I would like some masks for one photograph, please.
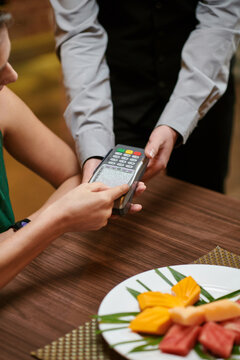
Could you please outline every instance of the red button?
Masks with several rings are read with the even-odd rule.
[[[133,154],[133,155],[140,156],[141,154],[141,152],[138,152],[136,150]]]

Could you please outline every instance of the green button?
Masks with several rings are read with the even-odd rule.
[[[125,152],[125,149],[121,148],[119,148],[115,151],[123,153]]]

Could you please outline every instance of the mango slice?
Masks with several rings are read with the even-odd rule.
[[[221,300],[199,306],[199,307],[203,309],[206,321],[221,321],[226,320],[240,316],[240,304],[239,304],[228,299],[223,299],[225,300]]]
[[[199,299],[200,297],[200,292],[201,290],[199,286],[194,279],[190,276],[188,276],[181,280],[175,285],[173,286],[171,290],[172,290],[173,294],[180,298],[184,304],[184,306],[187,306],[195,304]]]
[[[204,311],[201,307],[201,306],[196,307],[192,306],[187,306],[189,307],[178,307],[171,309],[169,309],[170,315],[173,322],[182,325],[189,326],[193,326],[202,324],[205,320]]]
[[[150,291],[148,292],[142,293],[137,296],[137,299],[139,303],[140,309],[143,310],[146,308],[153,307],[157,307],[155,306],[161,307],[172,308],[178,306],[182,306],[184,305],[182,301],[182,300],[177,297],[167,293],[155,292]]]
[[[130,327],[132,331],[137,332],[154,334],[159,335],[163,335],[168,329],[172,322],[171,321],[170,315],[168,309],[161,307],[156,307],[152,308],[148,308],[143,311],[133,319],[130,323],[129,327]]]

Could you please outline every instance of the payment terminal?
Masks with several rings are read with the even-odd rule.
[[[113,214],[123,215],[127,213],[129,209],[131,201],[137,186],[138,181],[140,180],[143,175],[148,163],[148,159],[146,157],[144,153],[144,149],[120,144],[115,146],[106,156],[95,170],[92,177],[89,182],[101,182],[108,186],[112,187],[124,184],[128,184],[130,188],[128,192],[120,198],[115,201],[113,209]]]

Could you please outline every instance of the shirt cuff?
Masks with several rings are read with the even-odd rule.
[[[114,146],[114,134],[107,132],[102,129],[95,129],[93,130],[89,130],[77,135],[75,139],[76,149],[77,155],[80,162],[81,168],[87,159],[97,157],[95,158],[104,157]]]
[[[176,131],[181,135],[183,139],[183,143],[185,144],[189,136],[196,126],[200,117],[200,116],[197,110],[183,98],[176,98],[178,99],[173,99],[168,102],[155,127],[162,125],[166,125],[172,128]]]

